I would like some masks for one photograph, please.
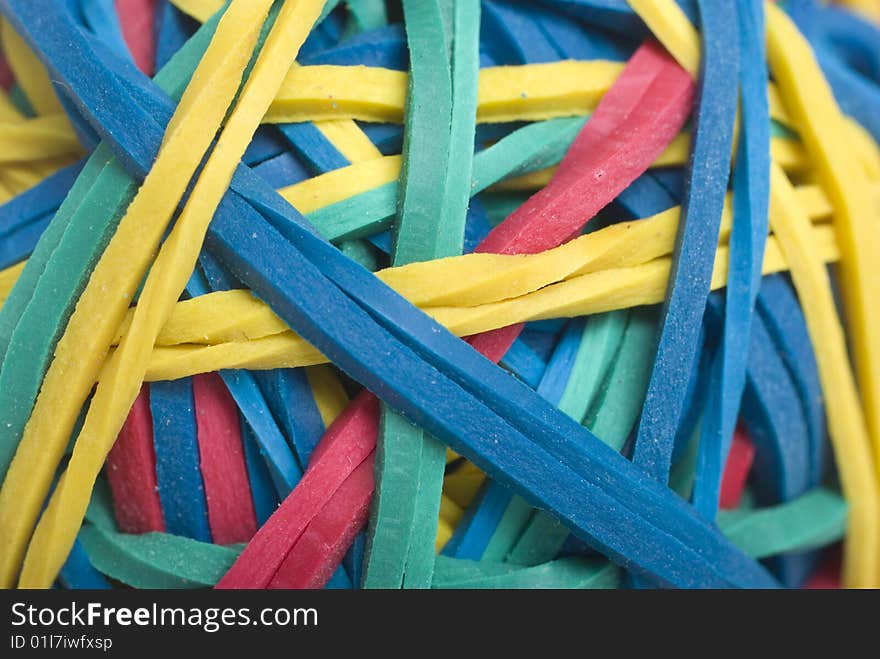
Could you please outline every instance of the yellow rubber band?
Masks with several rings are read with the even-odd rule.
[[[307,378],[312,389],[314,398],[323,422],[326,429],[342,413],[349,403],[349,399],[336,372],[327,366],[321,365],[305,369]]]
[[[47,71],[8,21],[3,18],[0,22],[0,37],[8,63],[15,76],[16,80],[36,113],[40,115],[63,115],[63,109],[52,87]],[[73,129],[68,126],[71,133]]]
[[[472,307],[426,307],[422,309],[458,336],[465,336],[531,320],[573,317],[662,302],[670,266],[670,257],[661,257],[641,265],[602,270],[573,277],[519,297]],[[154,348],[146,376],[147,380],[171,380],[200,373],[229,368],[263,369],[296,367],[325,363],[326,358],[291,331],[252,340],[205,346],[190,344]],[[831,263],[839,258],[831,226],[819,225],[814,229],[822,260]],[[763,270],[764,274],[786,270],[787,265],[773,236],[768,239]],[[728,247],[718,247],[712,283],[712,289],[722,288],[726,282]]]
[[[871,465],[868,433],[847,353],[846,337],[838,319],[828,274],[808,219],[799,205],[792,186],[778,165],[772,165],[771,184],[774,189],[771,199],[773,211],[770,215],[770,222],[778,243],[790,266],[791,275],[800,298],[816,356],[824,396],[830,434],[842,485],[849,507],[847,540],[845,544],[844,581],[850,587],[877,587],[880,549],[880,529],[876,523],[880,514],[877,484]]]
[[[371,190],[398,179],[401,166],[401,156],[388,156],[380,157],[356,163],[303,181],[278,191],[283,197],[302,213],[307,213],[343,200],[355,195]]]
[[[203,23],[207,20],[223,7],[225,0],[171,0],[172,4],[185,13]]]
[[[36,161],[64,155],[81,153],[82,149],[76,137],[72,132],[67,117],[56,114],[18,121],[0,123],[0,163]]]
[[[338,151],[352,163],[358,163],[375,159],[381,158],[382,154],[355,122],[349,119],[316,121],[315,126],[335,147]]]
[[[606,269],[636,266],[670,254],[673,248],[680,209],[676,207],[646,219],[615,224],[571,241],[557,248],[533,255],[514,255],[476,254],[408,264],[379,271],[376,275],[415,305],[424,308],[435,306],[471,307],[521,296],[572,277]],[[212,293],[177,303],[156,340],[156,345],[211,344],[246,341],[286,331],[288,327],[261,301],[246,290],[233,290]],[[804,212],[814,222],[826,221],[830,215],[830,205],[818,187],[804,186],[796,191],[796,198]],[[724,245],[729,238],[731,226],[730,202],[725,207],[719,234],[719,244]],[[127,332],[132,316],[131,311],[117,332],[116,343]]]
[[[835,211],[834,225],[841,254],[840,279],[861,398],[874,450],[875,468],[880,476],[880,318],[876,306],[880,296],[880,268],[876,259],[880,253],[880,231],[875,214],[865,211],[872,206],[871,193],[866,176],[854,162],[849,150],[851,144],[844,120],[809,45],[786,14],[774,5],[767,3],[768,57],[770,67]],[[874,559],[880,561],[880,551]]]
[[[20,582],[23,587],[48,587],[60,569],[74,541],[89,500],[91,489],[139,391],[155,339],[184,289],[198,258],[208,226],[259,123],[324,5],[324,0],[288,0],[284,4],[233,110],[183,210],[150,270],[129,330],[103,371],[66,471],[66,480],[53,492],[46,514],[37,527],[24,562]],[[245,25],[261,25],[273,2],[249,0]],[[183,113],[170,126],[182,125],[197,115],[198,100],[182,101]],[[210,50],[203,61],[219,70],[223,63],[218,57],[211,58]],[[209,71],[198,72],[193,81],[211,78]],[[233,81],[241,80],[242,67]],[[234,2],[229,11],[240,4]]]
[[[235,94],[258,37],[262,20],[256,4],[237,0],[226,13],[180,105],[190,109],[185,119],[175,118],[169,125],[157,160],[95,268],[60,341],[16,453],[0,492],[0,534],[6,539],[0,553],[0,586],[8,587],[12,583],[32,529],[81,408],[102,367],[109,344],[122,319],[188,183],[212,141]],[[55,505],[46,510],[34,539],[20,582],[22,586],[49,587],[72,542],[53,533]],[[75,533],[94,481],[87,476],[77,482],[59,484],[52,500],[72,495],[76,501],[57,520],[60,526]],[[104,447],[87,443],[78,443],[69,467],[78,476],[81,462],[92,463]],[[205,62],[218,64],[215,70],[204,71]],[[265,9],[270,1],[261,2]]]

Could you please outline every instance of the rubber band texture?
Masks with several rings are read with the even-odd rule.
[[[390,332],[388,336],[399,345],[416,350],[420,359],[427,359],[429,363],[436,366],[445,377],[453,377],[455,383],[470,395],[476,396],[483,405],[490,404],[492,410],[497,409],[503,418],[508,418],[509,412],[501,412],[501,410],[510,410],[513,399],[507,400],[504,396],[514,394],[513,390],[504,390],[508,392],[500,397],[487,387],[480,385],[478,380],[471,379],[476,372],[469,370],[477,367],[466,363],[462,364],[463,370],[458,364],[453,352],[445,352],[452,349],[452,345],[447,345],[447,334],[440,332],[440,346],[444,346],[439,352],[425,340],[430,334],[419,334],[418,323],[413,324],[419,316],[411,316],[414,312],[406,305],[401,306],[399,311],[395,311],[394,297],[387,297],[387,292],[382,292],[379,297],[374,299],[375,292],[385,291],[370,279],[359,279],[361,271],[342,265],[346,262],[334,256],[335,252],[326,250],[323,243],[317,242],[307,229],[304,233],[297,224],[290,225],[285,223],[303,221],[277,200],[265,186],[261,186],[258,181],[249,175],[246,169],[242,168],[235,174],[230,195],[235,204],[236,195],[243,193],[249,203],[236,206],[236,215],[246,218],[246,226],[256,228],[259,236],[259,231],[264,231],[261,217],[253,212],[253,203],[266,220],[284,234],[283,240],[293,244],[298,252],[286,247],[288,258],[299,259],[298,254],[306,255],[307,262],[319,266],[320,274],[316,280],[310,272],[318,273],[318,270],[310,271],[311,265],[306,268],[307,279],[320,289],[324,280],[332,281],[335,288],[324,289],[331,294],[330,298],[341,304],[338,309],[346,309],[351,311],[342,311],[342,319],[351,320],[345,313],[357,313],[357,307],[365,309],[370,313],[370,322],[375,323],[375,327]],[[814,474],[818,474],[821,461],[821,447],[824,433],[816,429],[821,427],[821,407],[809,401],[815,398],[816,386],[816,377],[809,374],[809,366],[798,368],[800,361],[795,355],[802,353],[801,347],[805,334],[803,329],[793,332],[791,340],[785,335],[789,332],[783,331],[781,297],[767,297],[766,303],[761,303],[757,312],[769,334],[765,334],[764,344],[776,344],[782,358],[774,368],[785,371],[793,386],[787,396],[787,406],[797,410],[798,414],[802,416],[805,423],[800,433],[809,438],[809,443],[804,447],[807,451],[803,468],[797,467],[793,472],[804,472],[797,477],[803,478],[803,474],[811,474],[807,478],[815,478]],[[297,549],[298,542],[293,544],[288,553],[292,552],[311,565],[308,572],[317,579],[316,584],[329,578],[333,587],[345,586],[347,577],[345,575],[329,577],[329,569],[340,562],[341,554],[344,550],[343,544],[347,544],[362,522],[358,517],[356,502],[358,496],[363,496],[369,483],[365,480],[349,494],[343,487],[343,494],[350,499],[351,506],[346,507],[341,499],[334,494],[328,493],[324,496],[322,504],[313,521],[306,525],[302,536],[303,544]],[[467,319],[461,326],[461,330],[478,326],[480,322],[486,322],[489,313],[498,309],[495,305],[504,304],[513,311],[522,306],[522,298],[529,297],[528,310],[524,307],[512,315],[507,315],[498,319],[498,323],[511,322],[511,317],[517,320],[540,316],[544,313],[561,314],[564,318],[578,306],[571,307],[564,303],[561,296],[555,297],[539,289],[528,290],[532,282],[519,294],[508,300],[496,297],[497,293],[482,299],[478,296],[475,298],[476,306],[458,306],[462,303],[450,296],[438,307],[427,306],[431,313],[442,319],[455,318],[466,318],[462,316],[456,316],[458,309],[468,314]],[[192,349],[202,349],[200,348],[227,350],[231,348],[242,356],[241,349],[248,350],[252,344],[261,343],[263,339],[282,340],[276,344],[280,347],[284,341],[295,336],[289,329],[288,321],[302,332],[304,327],[301,322],[312,317],[317,311],[320,318],[322,312],[308,304],[303,305],[304,316],[295,302],[293,307],[289,306],[292,301],[283,290],[280,298],[268,296],[274,307],[288,310],[281,314],[288,322],[284,322],[270,314],[271,318],[267,317],[262,329],[258,329],[256,338],[240,334],[230,341],[231,336],[223,332],[235,332],[241,330],[239,326],[219,330],[222,334],[214,339],[217,343],[210,345],[199,343],[192,344],[184,343],[171,344],[154,348],[152,344],[148,346],[149,351],[171,351],[182,355]],[[237,288],[243,285],[245,291],[252,286],[263,296],[275,286],[272,282],[277,275],[271,275],[261,282],[259,273],[268,274],[271,270],[261,270],[262,259],[253,260],[256,254],[248,244],[244,250],[247,256],[245,261],[238,260],[237,254],[231,252],[226,245],[234,244],[229,241],[231,228],[225,218],[229,216],[228,204],[225,199],[218,215],[220,226],[219,230],[209,228],[209,245],[212,250],[220,246],[218,252],[225,261],[230,262],[236,277],[243,277],[246,281],[240,282],[230,278],[228,284],[218,283],[224,280],[222,276],[219,280],[211,268],[211,254],[206,254],[200,267],[204,266],[204,272],[208,275],[207,280],[211,282],[209,287],[198,282],[198,277],[194,276],[191,282],[195,281],[194,288],[201,293],[200,297],[212,288],[216,290],[230,287]],[[536,371],[544,381],[543,392],[553,398],[561,394],[558,384],[564,373],[569,373],[569,380],[575,372],[565,365],[566,361],[562,356],[565,351],[560,352],[556,361],[550,355],[551,349],[560,338],[560,321],[550,324],[541,322],[527,332],[521,345],[534,353]],[[487,560],[500,560],[507,556],[520,554],[524,557],[529,555],[527,543],[523,544],[528,536],[524,534],[528,521],[537,533],[543,524],[549,524],[552,529],[553,521],[539,522],[541,518],[532,514],[529,504],[522,501],[524,514],[515,514],[516,506],[511,509],[511,515],[508,520],[506,513],[499,521],[500,528],[496,528],[487,539],[485,551]],[[133,143],[124,133],[107,131],[102,125],[106,122],[99,110],[97,116],[87,100],[84,105],[80,99],[88,97],[88,93],[82,96],[84,90],[79,90],[75,81],[68,94],[62,100],[68,110],[75,106],[81,107],[76,119],[77,129],[81,131],[81,127],[86,119],[99,128],[98,133],[110,137],[110,143],[119,151],[129,168],[134,167],[133,173],[136,178],[143,175],[150,163],[145,164],[138,161],[137,149],[132,150]],[[97,42],[90,42],[89,48],[94,47],[101,53],[98,58],[102,67],[108,67],[103,71],[99,71],[99,77],[109,71],[132,96],[135,101],[145,107],[150,115],[162,119],[157,124],[161,124],[168,115],[170,107],[158,98],[153,96],[149,86],[132,74],[133,68],[110,63],[109,51],[101,51],[102,46]],[[639,184],[633,186],[633,192],[628,196],[623,194],[617,208],[621,204],[637,217],[642,213],[638,211],[630,211],[626,200],[631,197],[634,204],[633,208],[638,207],[639,194],[635,190],[651,191],[653,186],[667,189],[673,196],[681,192],[681,174],[675,171],[669,172],[656,171],[656,176],[646,176],[639,180]],[[315,328],[321,330],[316,333],[321,340],[330,340],[331,349],[325,345],[322,349],[336,361],[340,361],[351,374],[353,368],[356,379],[361,380],[375,377],[370,371],[363,371],[362,362],[363,355],[359,355],[353,363],[349,357],[337,352],[341,339],[341,334],[326,333],[320,325],[309,325],[304,334],[315,341]],[[256,164],[280,156],[289,146],[272,137],[273,129],[261,129],[261,136],[255,143],[255,147],[247,149]],[[688,469],[693,469],[693,456],[696,456],[696,442],[691,442],[691,449],[685,448],[687,444],[679,431],[679,438],[676,442],[678,451],[683,457],[676,467],[673,485],[677,491],[685,492],[693,473],[688,478]],[[340,13],[335,15],[324,25],[318,29],[307,45],[306,52],[315,54],[322,48],[332,47],[339,37],[342,23],[339,19]],[[869,141],[865,141],[860,130],[849,123],[846,129],[851,132],[853,142],[858,145],[859,159],[866,176],[870,178],[874,176],[875,147]],[[510,208],[514,208],[527,195],[502,195],[495,192],[490,192],[483,196],[490,211],[489,215],[495,224],[508,212],[503,211],[505,204]],[[821,246],[822,259],[837,259],[833,228],[821,225],[814,229],[810,228],[808,233],[814,233]],[[375,269],[383,258],[379,252],[370,247],[371,253],[358,246],[367,246],[366,242],[349,242],[345,250],[354,255],[371,269]],[[532,12],[526,9],[516,9],[510,12],[506,10],[496,13],[505,30],[516,30],[517,20],[523,16],[529,16],[531,20],[537,21],[540,12]],[[443,521],[440,526],[446,538],[453,533],[452,529],[461,513],[461,509],[451,504],[441,505],[441,514]],[[597,267],[594,271],[587,271],[574,275],[561,269],[554,275],[558,280],[554,283],[569,285],[576,279],[583,276],[600,274],[605,272],[604,268]],[[768,245],[768,255],[766,261],[783,269],[788,265],[779,250],[776,237],[772,237]],[[312,538],[317,542],[333,543],[339,542],[338,555],[336,550],[324,560],[315,553],[310,554],[308,548],[318,546],[312,543]],[[778,480],[789,476],[770,475],[768,479],[759,474],[761,487],[767,486],[771,488],[777,487],[786,482]],[[542,27],[543,37],[551,49],[563,56],[565,47],[559,42],[555,42],[549,37],[550,29]],[[524,430],[527,437],[535,437],[531,434],[541,426],[528,425],[534,423],[534,418],[517,421],[516,426]],[[665,250],[665,255],[652,258],[634,258],[634,265],[624,265],[625,269],[642,268],[658,258],[664,259],[669,252]],[[68,571],[68,576],[74,580],[79,579],[76,565],[80,565],[82,574],[86,575],[85,566],[76,563],[75,556],[71,556],[72,566]],[[391,249],[390,240],[382,236],[371,236],[370,240],[381,249]],[[23,238],[19,242],[26,251],[21,253],[27,254],[31,250],[27,246],[28,241],[35,239],[29,238],[26,230],[14,234]],[[9,170],[11,178],[3,180],[24,182],[24,178],[19,178],[19,171],[24,176],[24,168],[13,168]],[[708,354],[721,354],[715,343],[716,339],[707,337],[706,350]],[[576,552],[585,550],[582,545],[578,548],[576,540],[565,541],[565,552]],[[609,300],[608,293],[600,292],[598,296],[593,298],[596,302],[586,302],[588,309],[590,304],[605,303]],[[503,136],[510,132],[513,127],[499,128],[493,133],[484,130],[481,135],[489,136],[493,134]],[[570,453],[569,459],[574,458],[575,462],[571,463],[576,471],[580,469],[578,461],[582,459],[581,452]],[[404,389],[403,408],[411,410],[412,401],[408,398],[411,394]],[[538,177],[533,181],[516,182],[511,185],[529,186],[538,184],[542,180]],[[390,215],[386,215],[378,221],[368,220],[375,227],[382,226],[393,213],[393,209]],[[4,273],[4,280],[14,281],[19,272],[14,268],[8,275]],[[806,565],[806,561],[792,557],[792,569],[800,569],[797,565]],[[148,129],[146,143],[158,143],[155,131],[151,134]],[[346,569],[356,582],[358,581],[350,561],[346,561]],[[600,404],[597,410],[590,409],[584,412],[584,417],[589,417],[595,412],[601,412],[604,406]],[[702,363],[700,367],[701,378],[708,377],[709,370]],[[570,446],[567,439],[562,446],[563,452],[574,450],[574,445]],[[371,130],[369,134],[375,139],[384,140],[380,133]],[[491,229],[488,224],[480,230],[474,223],[475,230],[484,234]],[[382,370],[379,376],[381,381],[393,375]],[[603,377],[609,377],[609,371],[612,363],[602,369]],[[320,354],[313,350],[311,359],[325,360]],[[33,231],[35,236],[38,232],[39,224],[28,223],[34,225],[27,231]],[[610,355],[608,359],[616,361],[612,348],[613,342],[609,345]],[[322,410],[324,418],[333,418],[333,412]],[[704,403],[695,398],[693,406],[699,409]],[[366,188],[362,194],[375,193],[377,188]],[[744,509],[748,508],[752,498],[750,494],[745,500]],[[284,243],[273,237],[271,244],[280,246]],[[379,334],[375,332],[372,325],[368,325],[368,333],[373,333],[378,338]],[[724,248],[726,239],[722,233],[719,243]],[[268,361],[263,357],[262,365],[270,365],[272,357]],[[278,184],[284,184],[281,179],[282,173],[278,170]],[[545,450],[553,444],[538,443]],[[825,217],[829,215],[830,205],[827,210],[820,211]],[[318,461],[323,456],[320,448],[316,454]],[[335,290],[344,291],[344,296],[336,296]],[[779,150],[774,146],[773,156],[779,156]],[[727,264],[721,263],[721,268],[715,268],[721,273]],[[726,259],[726,253],[723,249],[720,255],[722,260]],[[465,503],[471,495],[461,494]],[[340,137],[337,141],[341,144],[348,138]],[[665,207],[659,206],[646,212],[648,213]],[[807,162],[803,151],[801,151],[802,162]],[[204,324],[193,327],[197,332],[199,327],[208,327]],[[256,319],[261,318],[262,311],[257,311]],[[247,239],[243,241],[239,237],[238,242],[243,244],[248,243]],[[534,379],[535,387],[540,385],[539,379]],[[689,388],[695,391],[699,391],[699,385]],[[267,475],[264,471],[262,477],[265,485]],[[21,183],[13,182],[10,190]],[[670,235],[674,235],[675,222],[671,224],[673,230]],[[724,281],[722,273],[720,282],[716,279],[716,285]],[[316,192],[320,192],[321,186],[315,185]],[[349,301],[354,301],[357,306],[349,306]],[[198,323],[203,322],[199,317],[193,317]],[[586,281],[578,279],[578,283],[586,285]],[[823,198],[821,194],[815,197],[814,201]],[[558,420],[556,416],[551,415],[555,424]],[[729,222],[729,216],[723,216],[724,221]],[[771,565],[776,566],[778,562],[775,558]],[[565,170],[561,167],[558,173],[564,174]],[[387,204],[388,196],[380,203]],[[607,221],[609,215],[603,215],[603,220]],[[583,297],[576,304],[584,304]],[[205,299],[199,303],[206,304],[210,303]],[[564,532],[560,530],[555,533],[561,536]],[[283,574],[293,575],[288,569]],[[359,549],[355,548],[352,551],[354,556]],[[658,294],[662,296],[662,283]],[[470,291],[464,290],[464,294],[471,295]],[[755,468],[760,471],[760,461]],[[525,492],[527,499],[533,495]],[[121,336],[125,335],[125,331],[117,333]],[[555,364],[551,370],[547,364]],[[657,204],[670,202],[660,202],[659,194]],[[540,173],[542,177],[549,176],[545,173]],[[568,345],[572,339],[560,346]],[[533,374],[528,377],[534,378],[539,377]],[[465,453],[472,449],[465,447]],[[678,140],[686,146],[686,141]],[[533,293],[541,293],[536,298]],[[24,264],[16,267],[21,270]],[[438,270],[441,277],[444,271]],[[387,182],[393,184],[394,178]],[[347,201],[339,199],[336,203]],[[253,276],[255,266],[257,275]],[[783,577],[787,583],[790,578]],[[474,213],[475,220],[480,218]],[[353,161],[349,158],[344,158],[349,162]],[[605,302],[599,302],[604,296]],[[269,288],[264,286],[269,281]],[[537,306],[532,305],[537,299]],[[548,449],[555,452],[555,447]],[[325,152],[331,153],[328,147]],[[33,219],[43,221],[38,217]],[[631,304],[628,299],[625,304]],[[445,380],[441,386],[446,386]],[[691,424],[689,419],[685,424]],[[241,234],[242,238],[248,234]],[[435,333],[440,330],[434,328]],[[498,475],[493,471],[491,475]],[[469,217],[468,224],[472,222]],[[806,168],[799,171],[805,172]],[[829,203],[824,199],[824,204]],[[315,423],[314,428],[319,428]],[[792,139],[789,135],[786,139]],[[806,194],[812,194],[811,190]],[[345,400],[344,396],[339,400]],[[222,267],[226,268],[225,262]]]

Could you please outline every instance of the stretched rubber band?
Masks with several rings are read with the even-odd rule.
[[[204,481],[208,520],[213,540],[218,544],[231,544],[248,541],[257,530],[256,516],[250,496],[250,489],[238,419],[238,413],[235,403],[220,377],[215,374],[199,375],[193,379],[193,392],[198,432],[198,445],[202,477]]]

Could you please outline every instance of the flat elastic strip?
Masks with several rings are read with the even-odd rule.
[[[199,456],[207,504],[207,513],[213,542],[225,545],[248,541],[257,530],[255,511],[252,504],[236,405],[219,374],[204,374],[193,378],[193,393],[198,433]]]
[[[465,336],[527,321],[588,315],[662,302],[670,267],[669,258],[660,258],[643,265],[599,272],[580,276],[512,300],[489,303],[472,308],[430,307],[424,310],[458,336]],[[325,363],[328,359],[292,332],[282,333],[244,342],[222,343],[210,346],[182,345],[155,348],[146,375],[148,381],[171,379],[226,368],[262,370],[276,368],[291,368]],[[815,229],[822,261],[828,263],[836,261],[839,256],[830,227]],[[788,266],[781,253],[775,239],[771,238],[766,246],[763,274],[787,270]],[[726,286],[727,261],[727,247],[718,249],[712,281],[713,291]]]
[[[0,23],[0,36],[2,40],[4,53],[16,79],[28,100],[38,114],[64,116],[64,111],[52,87],[49,76],[46,70],[30,50],[24,41],[8,19],[3,19]]]
[[[80,533],[80,538],[90,559],[98,570],[110,577],[135,588],[202,588],[213,585],[231,565],[239,553],[236,549],[202,542],[170,534],[152,533],[141,535],[130,535],[87,524]]]
[[[470,173],[464,177],[464,209],[456,196],[461,191],[449,189],[453,155],[466,157],[465,171],[472,154],[473,127],[469,141],[464,134],[465,148],[452,153],[453,80],[440,6],[434,2],[405,1],[403,5],[410,59],[409,87],[400,186],[401,207],[396,229],[393,261],[396,265],[460,254],[462,249]],[[376,466],[377,495],[373,507],[364,564],[364,587],[430,587],[443,470],[445,466],[445,448],[389,409],[383,407]],[[375,568],[371,559],[375,553],[383,556]],[[442,190],[439,213],[436,208],[437,190]],[[453,29],[453,45],[458,43],[457,23]],[[467,2],[456,2],[457,12]],[[462,81],[465,96],[467,81]]]
[[[564,61],[482,68],[479,73],[477,120],[479,124],[515,121],[532,121],[587,114],[593,110],[624,68],[621,63],[601,60],[581,61]],[[263,121],[270,123],[280,123],[345,119],[384,123],[403,123],[408,73],[377,67],[355,66],[314,65],[293,68]],[[785,125],[792,125],[780,104],[777,90],[771,87],[774,101],[771,107],[773,118]]]
[[[804,214],[793,200],[792,187],[784,173],[775,165],[771,169],[771,208],[775,209],[770,218],[771,227],[779,237],[779,246],[789,261],[795,286],[803,303],[803,308],[816,356],[828,418],[829,430],[845,496],[850,506],[844,566],[844,581],[852,587],[876,587],[880,538],[877,483],[871,464],[870,446],[864,413],[859,403],[858,392],[849,364],[845,335],[838,319],[827,271],[818,257],[820,250],[811,231],[806,230]]]
[[[55,114],[12,123],[0,123],[0,163],[27,162],[59,156],[79,154],[81,148],[76,138],[70,130],[66,117],[62,114]]]
[[[478,562],[440,557],[438,561],[438,569],[433,588],[444,589],[530,589],[539,588],[562,589],[609,589],[618,587],[620,580],[620,570],[612,564],[578,557],[565,558],[533,567],[526,567],[502,563]],[[464,567],[470,568],[466,573]]]
[[[864,411],[874,450],[875,469],[880,471],[880,320],[874,310],[875,301],[880,297],[880,271],[873,256],[880,252],[880,228],[864,210],[870,207],[870,192],[864,176],[854,164],[848,150],[842,115],[807,43],[787,16],[778,7],[767,5],[768,57],[771,69],[792,112],[807,149],[817,166],[820,178],[835,209],[835,228],[841,248],[841,284],[848,325],[852,334],[853,357]]]
[[[730,241],[730,265],[725,300],[723,336],[716,356],[718,384],[710,393],[706,413],[703,417],[693,498],[695,506],[709,519],[714,519],[718,506],[721,480],[734,431],[745,381],[746,362],[742,357],[748,350],[751,321],[761,281],[761,267],[768,226],[770,150],[769,111],[764,91],[767,85],[764,45],[763,0],[751,0],[741,4],[738,14],[740,41],[741,130],[733,178],[734,221]]]
[[[485,68],[480,70],[476,112],[478,123],[499,123],[521,120],[525,121],[586,114],[593,110],[623,69],[620,63],[601,61],[564,61],[544,64]],[[283,123],[307,120],[348,119],[384,123],[401,123],[403,119],[408,75],[403,72],[375,67],[323,65],[293,68],[264,120],[270,123]]]
[[[309,458],[325,429],[324,425],[312,398],[311,390],[303,370],[280,369],[274,371],[254,374],[273,416],[293,449],[300,464],[304,468],[308,463]]]
[[[187,378],[170,382],[155,382],[150,388],[150,406],[153,425],[156,466],[157,488],[167,529],[170,533],[206,542],[212,541],[209,522],[204,482],[200,467],[200,458],[193,395],[192,379]]]
[[[211,141],[235,92],[261,27],[259,7],[252,5],[250,14],[239,1],[234,12],[225,14],[210,48],[193,79],[180,109],[187,114],[187,121],[176,120],[169,127],[163,150],[168,157],[160,159],[151,172],[152,183],[145,182],[98,263],[58,346],[12,465],[0,491],[0,517],[9,545],[4,555],[0,578],[4,584],[13,577],[44,494],[43,479],[55,470],[57,452],[66,444],[75,419],[100,370],[108,341],[123,316],[191,175]],[[54,15],[65,21],[56,8],[39,9],[33,1],[25,7],[10,0],[18,17],[35,14]],[[34,580],[45,585],[53,580],[57,555],[53,555],[53,563]],[[25,491],[8,499],[18,488],[19,472],[27,481]],[[78,486],[80,496],[87,496],[89,481]],[[182,162],[174,157],[175,151],[188,154]],[[118,293],[111,305],[109,290]],[[5,512],[14,499],[14,511]],[[68,488],[75,485],[65,478]],[[61,497],[62,487],[53,498]],[[51,506],[44,515],[52,516]],[[113,439],[120,428],[114,428]]]
[[[674,208],[647,219],[615,224],[578,238],[559,247],[529,256],[474,254],[381,270],[375,274],[412,303],[422,308],[439,307],[473,307],[519,297],[575,277],[607,270],[634,267],[671,254],[680,209]],[[238,290],[210,294],[179,302],[157,338],[157,346],[208,343],[241,342],[286,331],[286,326],[266,305],[246,291]],[[808,187],[798,193],[799,202],[815,223],[828,219],[824,205],[818,203],[808,210],[804,205],[810,201],[811,191]],[[720,233],[719,246],[723,247],[730,230],[730,215],[725,212]],[[826,241],[830,230],[826,224],[813,228]],[[127,330],[130,319],[126,318],[113,342],[118,342]],[[832,241],[826,248],[830,256],[836,252]],[[436,285],[441,281],[451,282],[446,288]],[[770,261],[768,267],[779,269],[776,261]],[[459,288],[452,282],[462,282]]]
[[[150,412],[149,387],[144,384],[113,447],[108,455],[106,474],[113,496],[114,511],[117,524],[124,532],[136,534],[154,531],[166,531],[158,490],[155,451],[153,441],[152,417]]]
[[[291,549],[268,585],[269,589],[313,589],[323,587],[337,568],[358,532],[366,525],[372,496],[373,471],[374,467],[372,458],[368,458],[356,468],[328,501],[319,516],[315,518]]]
[[[698,3],[705,37],[703,41],[700,102],[697,111],[687,186],[664,310],[658,348],[634,447],[633,462],[662,484],[668,481],[672,449],[696,347],[710,285],[724,198],[727,186],[734,120],[737,109],[737,61],[738,43],[729,26],[736,23],[736,8],[727,4],[715,6],[702,0]]]
[[[147,366],[149,351],[161,326],[184,288],[197,259],[205,231],[257,126],[256,118],[262,115],[318,15],[323,2],[313,0],[283,6],[235,106],[218,140],[223,149],[216,149],[206,163],[184,209],[150,269],[131,327],[101,377],[63,483],[52,496],[46,514],[38,525],[22,570],[21,584],[29,583],[32,573],[37,584],[55,570],[56,556],[65,551],[70,531],[85,511],[87,502],[83,494],[93,482],[134,398]],[[167,135],[174,136],[178,127],[200,114],[195,108],[198,100],[186,93],[169,125]],[[198,87],[204,72],[220,65],[210,46],[190,84]],[[259,8],[252,1],[249,8],[256,13],[244,14],[244,25],[259,25],[271,3]],[[161,153],[137,196],[144,197],[151,179],[160,180],[157,171],[163,158]],[[234,2],[224,15],[212,44],[222,44],[220,37],[224,22],[240,4]],[[241,78],[234,74],[224,86],[229,87]],[[225,92],[219,91],[219,105],[226,105]],[[85,444],[81,458],[76,449],[84,438]],[[165,198],[176,206],[179,196]],[[163,146],[170,148],[167,138]]]

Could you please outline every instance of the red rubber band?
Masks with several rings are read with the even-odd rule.
[[[742,427],[737,427],[734,433],[733,439],[726,463],[722,478],[719,500],[720,509],[734,509],[738,507],[755,455],[755,448],[745,431]]]
[[[374,452],[356,468],[335,493],[289,552],[270,583],[269,589],[314,589],[323,587],[334,573],[355,537],[367,523],[374,486]]]
[[[245,461],[237,406],[219,375],[212,373],[193,377],[193,395],[196,413],[197,431],[201,471],[204,483],[209,525],[214,542],[218,544],[230,544],[250,541],[257,529],[256,516],[251,494]]]
[[[155,40],[154,25],[156,0],[115,0],[115,6],[121,23],[123,35],[137,67],[148,76],[153,76],[155,65]]]
[[[221,589],[260,589],[268,587],[286,557],[314,519],[326,509],[327,503],[359,466],[370,457],[376,446],[379,412],[378,399],[367,392],[362,392],[327,430],[300,482],[256,534],[233,565],[215,587]],[[353,498],[358,502],[368,489],[370,494],[374,488],[371,469],[369,482],[356,481],[362,489]],[[353,510],[359,509],[349,498],[346,503]]]
[[[136,534],[165,531],[165,524],[157,488],[156,465],[148,387],[144,384],[106,460],[106,471],[112,495],[115,517],[120,530],[126,533]]]

